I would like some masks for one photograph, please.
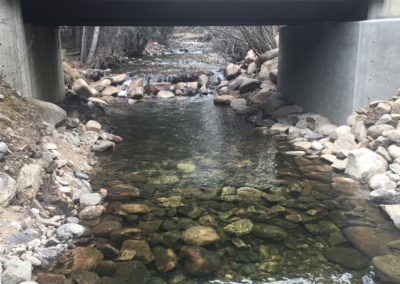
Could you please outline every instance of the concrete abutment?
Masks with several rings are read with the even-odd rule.
[[[387,99],[390,95],[394,95],[400,86],[400,19],[392,18],[343,23],[331,23],[312,25],[286,26],[280,27],[280,36],[279,89],[291,101],[304,107],[306,111],[317,112],[329,117],[335,123],[342,124],[350,113],[358,108],[368,105],[371,101],[379,99]]]
[[[19,91],[24,97],[40,99],[53,102],[57,102],[61,100],[63,92],[63,71],[62,67],[60,43],[58,27],[52,26],[44,26],[24,24],[21,12],[20,2],[16,0],[0,0],[0,73],[6,82]]]

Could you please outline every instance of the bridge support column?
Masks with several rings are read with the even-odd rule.
[[[280,28],[279,83],[279,90],[287,96],[290,101],[303,106],[306,111],[317,112],[329,117],[334,123],[341,124],[352,111],[367,105],[371,100],[386,99],[395,94],[400,85],[400,19],[382,19],[356,22],[293,26],[284,26]]]
[[[58,27],[40,26],[24,24],[22,19],[20,3],[18,0],[0,0],[0,76],[4,77],[4,80],[21,92],[22,96],[32,98],[36,98],[48,101],[57,102],[61,100],[63,92],[63,76],[60,44],[58,32]]]

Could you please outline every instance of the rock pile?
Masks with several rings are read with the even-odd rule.
[[[116,143],[122,142],[122,138],[104,131],[101,124],[93,120],[83,123],[77,118],[67,117],[65,111],[53,104],[40,101],[25,101],[6,85],[1,83],[0,92],[4,93],[0,106],[0,110],[4,116],[0,123],[2,134],[0,145],[0,213],[2,217],[0,223],[3,229],[0,233],[0,279],[5,283],[20,283],[31,280],[33,267],[50,267],[72,244],[72,239],[90,234],[90,229],[85,224],[100,216],[106,209],[101,205],[108,192],[103,189],[93,193],[88,174],[96,162],[94,153],[114,148]]]

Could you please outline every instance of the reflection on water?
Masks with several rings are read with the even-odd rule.
[[[396,229],[382,217],[379,209],[372,207],[366,199],[368,194],[357,185],[341,177],[335,177],[330,168],[314,156],[292,158],[283,154],[290,148],[284,143],[280,143],[269,137],[256,136],[251,126],[229,108],[215,107],[208,96],[162,101],[143,101],[132,106],[123,105],[114,107],[112,123],[118,127],[117,133],[126,139],[114,153],[102,155],[95,184],[99,187],[107,187],[112,194],[115,186],[133,185],[141,190],[140,197],[111,200],[103,220],[116,220],[126,228],[141,228],[142,234],[133,238],[146,240],[152,251],[148,253],[157,260],[148,262],[145,269],[151,274],[142,283],[349,283],[380,283],[369,265],[370,259],[348,242],[343,233],[351,226],[369,228],[377,227],[391,234]],[[218,237],[210,240],[200,248],[192,244],[201,241],[201,235],[189,242],[182,235],[187,229],[199,225],[211,227]],[[144,214],[120,212],[121,203],[147,205],[151,211]],[[104,241],[119,249],[126,241],[126,237],[116,238],[114,233],[114,238],[99,238],[90,243],[95,246]],[[167,258],[165,249],[170,249]]]

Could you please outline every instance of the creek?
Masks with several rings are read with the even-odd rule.
[[[278,138],[259,135],[249,123],[231,108],[214,106],[211,95],[205,96],[196,95],[192,97],[177,97],[167,100],[145,99],[132,104],[116,103],[112,106],[110,122],[116,127],[116,133],[125,139],[113,152],[99,155],[99,164],[92,178],[94,188],[108,188],[107,210],[94,231],[94,238],[80,240],[77,244],[95,247],[103,251],[105,258],[95,270],[104,283],[172,284],[189,283],[381,283],[371,264],[371,258],[384,249],[378,240],[399,239],[397,230],[378,208],[369,203],[367,190],[358,183],[334,173],[330,167],[314,155],[299,157],[289,155],[290,145]],[[149,57],[121,68],[124,72],[130,70],[142,77],[146,74],[162,74],[162,81],[166,78],[164,74],[179,73],[179,69],[189,65],[198,66],[217,72],[219,66],[206,63],[207,53],[195,52],[191,55],[185,52],[166,54],[162,57]],[[147,81],[159,81],[158,76],[151,75]]]

